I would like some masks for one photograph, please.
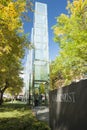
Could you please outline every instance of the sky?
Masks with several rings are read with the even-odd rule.
[[[34,4],[36,2],[46,3],[47,5],[47,7],[48,11],[47,9],[48,13],[48,27],[49,41],[49,59],[50,61],[54,60],[57,55],[58,57],[59,51],[59,49],[58,44],[53,41],[54,33],[53,35],[52,25],[53,27],[56,23],[56,17],[60,16],[62,13],[67,14],[66,5],[67,7],[67,0],[34,0]],[[31,29],[33,26],[33,20],[34,14],[33,12],[29,12],[28,14],[31,20],[29,21],[31,22],[24,22],[24,32],[27,33],[31,33]]]

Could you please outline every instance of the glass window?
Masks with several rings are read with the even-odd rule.
[[[47,45],[46,44],[37,42],[36,44],[35,42],[35,49],[41,49],[41,48],[46,50],[47,48],[46,49]]]
[[[35,45],[35,49],[41,49],[42,48],[42,44],[40,43],[36,43]]]
[[[48,70],[47,72],[47,67],[45,66],[35,66],[35,80],[47,80],[47,76],[48,76],[47,74]]]
[[[46,29],[46,24],[42,24],[42,23],[35,22],[34,27],[37,28],[41,28],[45,27]]]
[[[37,66],[39,65],[43,66],[41,65],[46,66],[47,66],[47,61],[35,60],[34,64]]]
[[[47,60],[47,50],[46,52],[43,48],[43,50],[36,50],[35,53],[35,59],[36,59],[39,60],[37,59],[42,60]]]
[[[40,3],[36,3],[36,10],[35,8],[36,12],[37,12],[44,15],[45,14],[47,14],[47,6],[44,4]]]
[[[47,22],[47,17],[45,16],[43,16],[39,14],[35,13],[35,22],[43,24],[45,24],[46,26]]]
[[[41,44],[41,37],[37,35],[38,36],[35,35],[34,43],[35,42],[36,43],[40,42]]]
[[[41,61],[44,57],[44,55],[42,54],[44,54],[43,51],[44,50],[35,50],[35,59],[40,59]]]
[[[36,40],[38,35],[43,37],[46,36],[47,36],[47,32],[46,28],[41,28],[43,27],[39,28],[35,28],[35,38]]]
[[[35,28],[35,35],[41,35],[41,29],[39,28]]]
[[[39,88],[39,84],[35,84],[35,88]]]

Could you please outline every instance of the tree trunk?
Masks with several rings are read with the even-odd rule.
[[[9,85],[7,80],[6,79],[6,84],[4,88],[1,90],[0,91],[0,106],[3,102],[3,95],[5,91],[8,87]]]
[[[3,93],[4,92],[0,91],[0,106],[3,102]]]

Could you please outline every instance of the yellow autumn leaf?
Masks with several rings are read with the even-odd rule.
[[[78,1],[74,1],[73,4],[76,8],[78,5]]]
[[[7,54],[11,51],[11,47],[9,45],[5,46],[5,48],[3,50],[3,52],[6,52]]]
[[[4,68],[0,70],[2,71],[0,72],[5,72],[7,70]]]
[[[56,35],[60,35],[64,33],[63,30],[59,29],[60,28],[56,27],[54,29],[54,34]]]
[[[73,14],[76,14],[79,10],[80,12],[82,7],[83,1],[81,0],[77,0],[79,1],[75,0],[73,3],[74,6],[72,10],[73,10]]]

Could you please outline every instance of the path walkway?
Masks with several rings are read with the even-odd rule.
[[[49,108],[45,106],[38,106],[33,108],[33,112],[34,112],[38,120],[44,121],[48,123],[49,125]]]

